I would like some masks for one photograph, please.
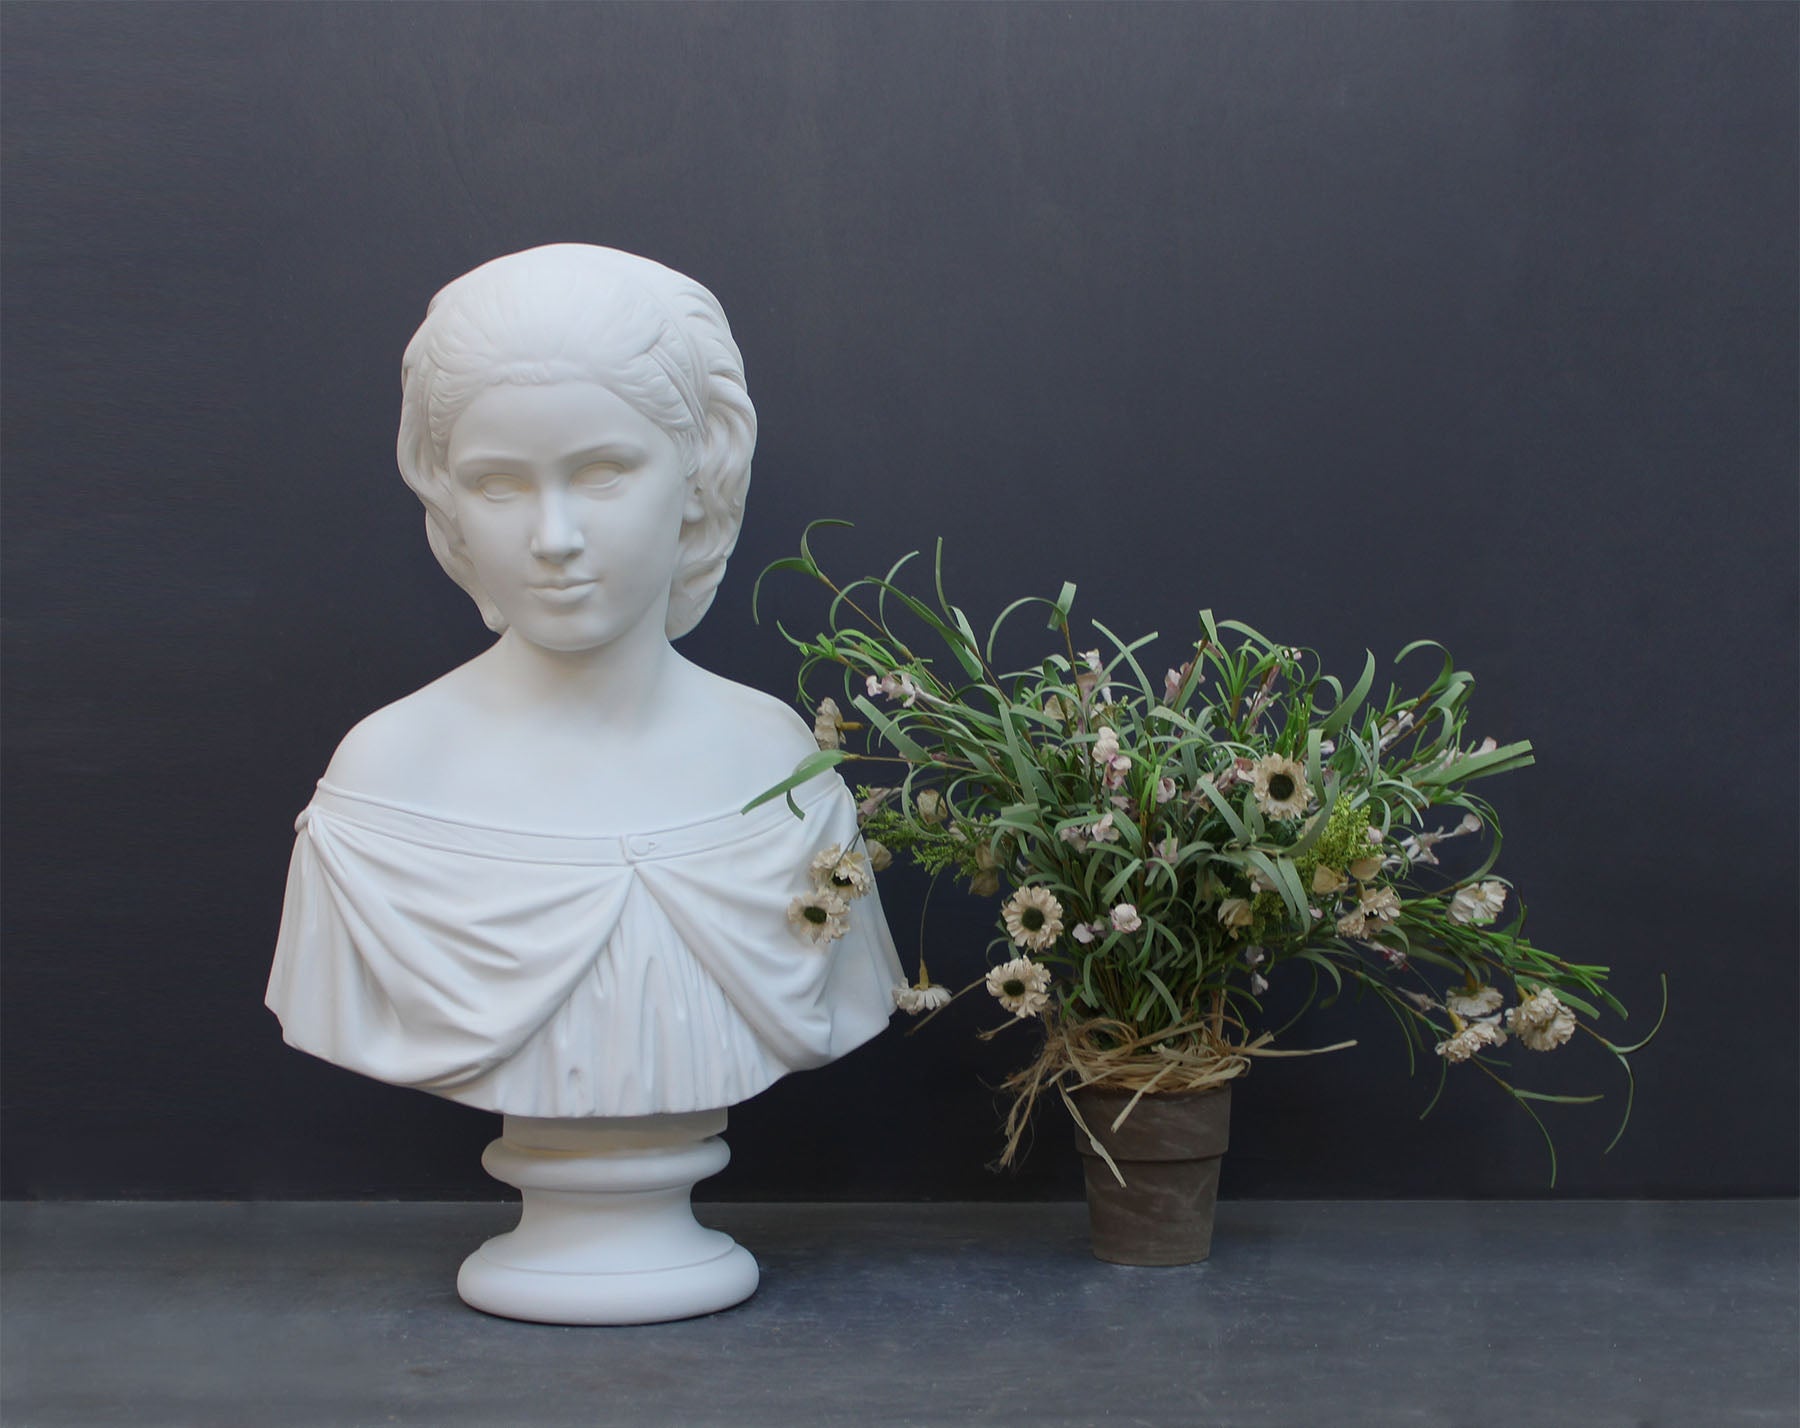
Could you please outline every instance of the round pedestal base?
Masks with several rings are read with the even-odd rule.
[[[724,1233],[702,1227],[694,1220],[689,1199],[693,1183],[724,1168],[730,1153],[716,1133],[726,1124],[724,1111],[611,1120],[559,1121],[506,1117],[504,1133],[482,1155],[487,1172],[522,1191],[522,1218],[517,1229],[489,1240],[465,1260],[458,1277],[458,1293],[472,1307],[504,1317],[559,1324],[636,1324],[698,1316],[731,1307],[754,1294],[760,1275],[754,1258]]]

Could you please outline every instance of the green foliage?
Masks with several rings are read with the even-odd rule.
[[[1380,997],[1413,1042],[1445,1042],[1464,1028],[1443,999],[1459,989],[1546,987],[1588,1017],[1623,1009],[1606,989],[1607,968],[1565,961],[1522,939],[1523,911],[1491,872],[1502,841],[1491,809],[1468,788],[1476,780],[1532,763],[1530,743],[1468,745],[1465,734],[1473,678],[1428,640],[1406,646],[1395,663],[1430,648],[1442,663],[1424,687],[1376,700],[1373,654],[1349,689],[1319,668],[1318,656],[1203,610],[1166,678],[1145,668],[1156,634],[1126,641],[1094,621],[1092,649],[1076,650],[1071,613],[1076,587],[1008,604],[982,638],[944,590],[940,541],[926,598],[899,583],[912,553],[886,573],[838,585],[815,561],[807,531],[800,553],[764,570],[806,574],[830,593],[823,631],[805,638],[782,631],[800,655],[799,699],[810,714],[826,693],[868,729],[869,749],[835,751],[844,759],[892,766],[890,797],[864,787],[865,834],[931,871],[1050,891],[1061,905],[1064,933],[1031,955],[1052,971],[1054,1015],[1066,1023],[1106,1019],[1139,1038],[1203,1023],[1219,1048],[1245,1044],[1260,1011],[1260,980],[1302,963],[1314,995],[1348,986]],[[1032,607],[1045,616],[1054,644],[1023,669],[999,671],[992,664],[1009,617]],[[1431,843],[1456,837],[1467,813],[1488,851],[1476,872],[1452,885],[1440,876]],[[1456,893],[1479,886],[1509,905],[1510,917],[1468,916]],[[806,761],[770,798],[839,761],[837,756]],[[1129,904],[1137,928],[1115,931],[1114,911]]]

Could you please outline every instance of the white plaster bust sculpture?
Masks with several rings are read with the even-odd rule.
[[[852,903],[848,932],[820,943],[788,911],[812,886],[819,855],[855,845],[855,805],[835,775],[802,786],[798,821],[780,800],[738,812],[815,748],[810,728],[780,701],[697,668],[671,647],[708,609],[738,535],[756,428],[738,351],[716,299],[697,283],[646,259],[590,245],[557,244],[492,260],[442,289],[404,354],[399,466],[425,507],[430,548],[500,637],[483,654],[364,720],[344,739],[300,820],[268,996],[289,1044],[360,1073],[506,1114],[483,1164],[524,1191],[522,1226],[469,1257],[458,1284],[466,1300],[493,1313],[563,1322],[636,1322],[706,1312],[741,1300],[756,1287],[755,1261],[727,1237],[695,1225],[686,1202],[693,1181],[724,1167],[724,1111],[790,1071],[827,1063],[881,1031],[903,978],[874,889]]]

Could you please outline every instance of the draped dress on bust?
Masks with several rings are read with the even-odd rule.
[[[826,773],[795,790],[802,820],[781,799],[660,830],[574,836],[481,826],[321,784],[299,821],[267,999],[290,1045],[348,1069],[492,1111],[531,1117],[632,1116],[727,1107],[756,1094],[788,1071],[822,1065],[872,1038],[887,1024],[903,974],[875,890],[851,903],[847,933],[815,946],[787,919],[789,900],[811,888],[810,863],[828,845],[855,845],[855,804],[839,776]]]

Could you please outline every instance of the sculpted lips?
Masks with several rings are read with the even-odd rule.
[[[598,586],[595,579],[569,579],[532,585],[532,592],[539,600],[552,605],[567,605],[577,603]]]

